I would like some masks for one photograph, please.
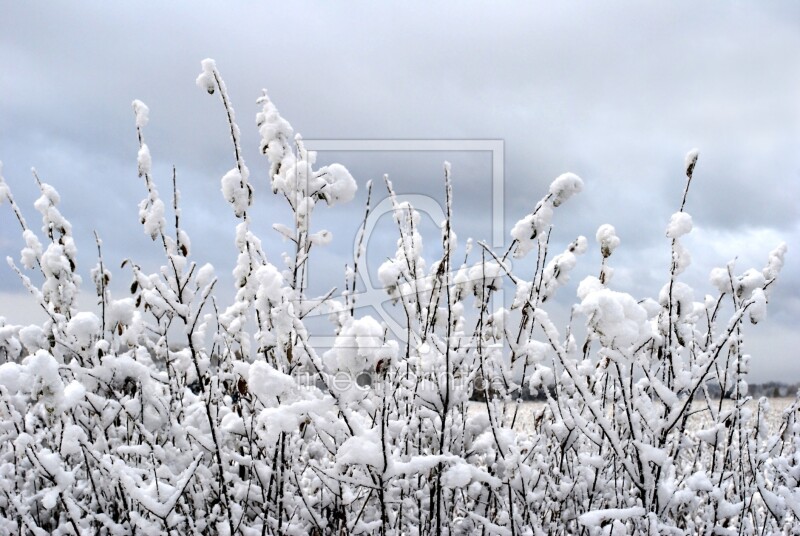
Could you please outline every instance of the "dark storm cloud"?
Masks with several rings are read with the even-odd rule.
[[[64,212],[74,223],[84,270],[94,263],[91,230],[100,229],[107,256],[117,261],[129,256],[156,268],[159,250],[139,229],[136,203],[146,194],[135,170],[136,140],[130,103],[136,97],[151,106],[151,121],[145,131],[162,196],[170,194],[171,165],[176,165],[183,198],[183,217],[200,261],[212,261],[221,275],[231,272],[234,218],[219,194],[219,178],[234,164],[221,104],[193,85],[202,58],[215,57],[234,101],[257,194],[256,227],[276,263],[285,247],[270,229],[271,222],[290,219],[282,203],[268,194],[265,159],[258,154],[253,118],[260,89],[265,86],[283,115],[307,138],[503,139],[505,143],[505,229],[531,209],[553,178],[566,171],[577,172],[586,181],[586,191],[556,211],[553,247],[558,250],[580,233],[593,240],[597,225],[613,223],[624,244],[615,257],[616,285],[641,297],[658,292],[669,260],[664,228],[683,191],[683,155],[694,146],[702,151],[687,208],[694,218],[693,265],[684,277],[704,293],[709,269],[739,255],[739,268],[761,267],[775,240],[789,242],[787,266],[773,297],[770,338],[786,353],[800,344],[793,322],[799,301],[800,179],[800,107],[797,96],[800,85],[800,10],[795,3],[684,2],[653,5],[625,1],[587,6],[452,4],[389,6],[367,3],[351,5],[349,13],[323,4],[228,6],[192,3],[8,3],[0,21],[0,154],[6,177],[35,228],[39,219],[30,207],[37,194],[28,171],[32,165],[62,193]],[[365,180],[374,179],[376,194],[383,195],[382,174],[389,173],[399,192],[431,194],[441,200],[441,159],[453,159],[458,238],[490,239],[487,155],[396,155],[356,153],[320,154],[320,161],[340,160],[348,165],[362,188],[351,207],[317,211],[316,224],[332,229],[339,246],[316,252],[324,265],[344,267],[363,206]],[[20,241],[7,206],[0,211],[0,253],[17,257]],[[800,364],[773,358],[763,374],[800,377]],[[392,249],[395,236],[388,223],[375,234],[381,255]],[[590,251],[573,280],[597,271],[597,255]],[[0,292],[19,288],[11,271],[0,272]],[[341,286],[340,269],[319,287]],[[439,235],[429,236],[426,252],[436,252]]]

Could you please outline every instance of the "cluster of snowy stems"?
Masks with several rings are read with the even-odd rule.
[[[389,179],[384,180],[399,234],[396,253],[377,272],[399,312],[402,330],[393,330],[357,308],[357,282],[371,195],[351,268],[346,266],[344,291],[308,297],[305,283],[311,248],[331,242],[330,231],[312,232],[311,217],[316,206],[351,201],[357,185],[345,168],[336,164],[315,169],[315,157],[264,93],[256,119],[273,193],[286,199],[294,220],[273,226],[295,249],[282,255],[280,268],[270,262],[251,226],[253,190],[241,150],[240,133],[226,88],[213,61],[205,59],[197,85],[220,96],[229,123],[235,165],[221,180],[222,192],[236,219],[235,299],[224,309],[217,304],[215,268],[192,261],[190,239],[181,226],[175,170],[171,204],[162,201],[153,177],[151,155],[143,136],[149,113],[144,103],[133,101],[139,146],[138,171],[148,194],[138,208],[144,232],[163,248],[165,265],[150,275],[129,259],[122,266],[131,273],[130,296],[114,298],[99,236],[96,241],[98,263],[91,273],[100,306],[96,312],[79,311],[75,302],[80,282],[70,224],[58,211],[59,195],[37,177],[44,243],[29,225],[0,175],[0,200],[10,203],[25,242],[19,263],[8,260],[48,319],[40,326],[0,326],[0,532],[54,534],[207,533],[234,534],[588,534],[779,533],[800,522],[800,427],[795,421],[797,401],[786,410],[778,431],[767,428],[765,399],[749,409],[742,323],[763,319],[769,292],[783,264],[785,244],[770,253],[766,268],[737,274],[733,263],[710,274],[716,293],[698,302],[680,276],[691,261],[680,240],[693,226],[685,207],[698,153],[687,155],[685,197],[666,229],[672,253],[666,284],[657,298],[640,300],[612,289],[611,255],[621,242],[610,224],[598,229],[599,275],[581,281],[569,324],[560,332],[545,308],[590,245],[582,236],[552,258],[549,249],[554,210],[583,188],[581,179],[570,173],[556,178],[547,193],[511,231],[513,243],[504,256],[469,240],[460,261],[452,223],[453,199],[449,164],[444,173],[445,205],[441,257],[429,264],[423,254],[418,212],[398,198]],[[303,318],[315,311],[329,314],[336,333],[335,345],[325,352],[312,346]],[[521,423],[524,391],[543,391],[547,399],[527,427]],[[507,257],[537,256],[533,274],[512,274]],[[517,290],[510,310],[493,306],[505,283]],[[715,383],[734,400],[730,408],[708,392]],[[585,321],[581,345],[571,326]],[[352,381],[365,373],[372,379],[367,386]],[[167,224],[167,204],[172,205],[173,221]]]

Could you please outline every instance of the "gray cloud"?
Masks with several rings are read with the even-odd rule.
[[[754,331],[759,349],[779,348],[768,374],[786,371],[800,380],[800,370],[787,364],[799,342],[794,322],[800,290],[796,247],[800,245],[800,152],[800,105],[796,99],[800,81],[800,10],[795,3],[741,4],[682,2],[653,6],[629,1],[575,7],[546,5],[502,8],[478,3],[395,6],[359,3],[348,13],[330,6],[284,5],[222,6],[210,3],[90,3],[9,4],[0,23],[0,153],[6,177],[33,224],[39,220],[30,207],[37,194],[28,170],[32,165],[62,193],[64,211],[75,226],[84,271],[94,263],[91,229],[101,229],[107,256],[117,262],[127,255],[158,267],[158,248],[138,229],[136,204],[145,194],[135,168],[136,141],[130,102],[138,97],[151,107],[151,122],[146,131],[162,195],[170,194],[171,165],[176,165],[184,206],[182,214],[200,261],[210,260],[223,275],[233,267],[233,217],[219,194],[219,179],[234,163],[221,105],[193,85],[202,58],[215,57],[234,100],[257,190],[256,226],[276,264],[285,246],[270,229],[271,222],[288,220],[287,209],[267,192],[265,159],[258,154],[253,118],[260,89],[266,86],[283,115],[307,138],[492,138],[505,140],[506,224],[510,225],[532,208],[555,176],[571,170],[586,179],[586,191],[556,212],[553,249],[559,250],[579,233],[592,239],[598,224],[615,224],[624,244],[615,258],[617,285],[641,297],[659,291],[668,261],[665,222],[681,202],[683,154],[695,146],[702,152],[688,205],[698,231],[691,245],[695,263],[685,276],[704,293],[708,270],[738,254],[740,268],[761,267],[774,239],[785,239],[791,247],[784,276],[774,291],[769,337]],[[317,212],[317,225],[331,229],[340,245],[318,253],[321,265],[336,267],[319,288],[339,285],[364,201],[364,182],[390,174],[398,191],[442,197],[441,160],[453,160],[458,237],[491,237],[485,154],[320,154],[320,160],[342,160],[362,185],[352,206]],[[17,257],[20,244],[13,218],[4,206],[0,210],[0,253]],[[388,224],[376,234],[376,262],[392,247],[395,237]],[[590,251],[574,280],[596,271],[597,257]],[[19,288],[11,271],[1,270],[0,292]],[[431,235],[427,252],[436,251],[437,235]]]

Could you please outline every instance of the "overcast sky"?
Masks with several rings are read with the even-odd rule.
[[[664,233],[669,216],[681,205],[684,155],[695,146],[701,153],[687,207],[696,229],[686,240],[694,261],[682,278],[694,287],[696,300],[712,291],[707,273],[737,257],[737,271],[764,267],[768,252],[784,240],[789,246],[786,268],[772,292],[768,322],[749,329],[747,352],[754,354],[752,380],[800,381],[800,261],[800,2],[621,2],[508,4],[480,3],[329,4],[240,2],[237,8],[193,2],[60,2],[34,3],[0,0],[0,154],[5,176],[31,224],[38,228],[32,167],[61,193],[63,213],[73,222],[84,281],[96,261],[91,232],[98,229],[109,265],[130,257],[151,270],[159,266],[159,251],[138,226],[137,203],[146,193],[136,174],[137,144],[130,102],[136,98],[150,105],[151,121],[145,132],[161,193],[169,195],[171,166],[176,165],[185,225],[193,239],[195,260],[213,263],[228,289],[235,255],[232,232],[236,221],[219,192],[219,179],[234,163],[221,103],[194,86],[202,58],[216,58],[236,109],[257,198],[254,223],[276,265],[286,247],[270,228],[273,222],[287,222],[289,212],[267,187],[267,160],[258,154],[255,101],[264,87],[285,118],[307,139],[503,139],[505,232],[534,205],[557,175],[570,170],[585,179],[585,191],[556,211],[553,249],[559,251],[580,233],[590,238],[591,247],[561,295],[561,304],[571,303],[579,279],[598,272],[599,254],[593,238],[600,223],[614,224],[623,243],[610,264],[617,269],[611,286],[640,298],[656,295],[668,276],[669,243]],[[452,161],[458,238],[492,239],[491,152],[322,152],[318,159],[345,163],[359,183],[359,195],[350,206],[317,209],[314,226],[333,230],[334,244],[313,259],[311,279],[319,293],[338,285],[363,209],[366,180],[376,181],[375,199],[385,197],[380,178],[388,172],[398,192],[442,198],[442,161]],[[0,314],[14,324],[38,319],[14,273],[0,265]],[[22,240],[8,206],[0,206],[0,254],[18,259]],[[370,241],[370,270],[392,252],[395,236],[384,218]],[[130,274],[115,270],[115,286],[123,296]],[[429,221],[428,252],[435,253],[439,238]],[[520,276],[533,269],[519,262]],[[90,283],[84,303],[92,304]]]

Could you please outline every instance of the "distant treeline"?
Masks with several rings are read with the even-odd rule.
[[[747,395],[756,399],[762,397],[774,398],[789,397],[795,396],[800,388],[800,383],[788,384],[781,382],[769,381],[771,382],[748,384]],[[527,387],[523,386],[521,389],[521,398],[525,401],[543,401],[547,399],[548,392],[551,397],[556,397],[555,386],[550,385],[539,389],[534,393]],[[723,393],[719,383],[708,383],[708,391],[710,396],[715,399],[732,397],[732,390]],[[485,392],[481,389],[474,389],[471,398],[474,401],[482,401],[485,397]]]

